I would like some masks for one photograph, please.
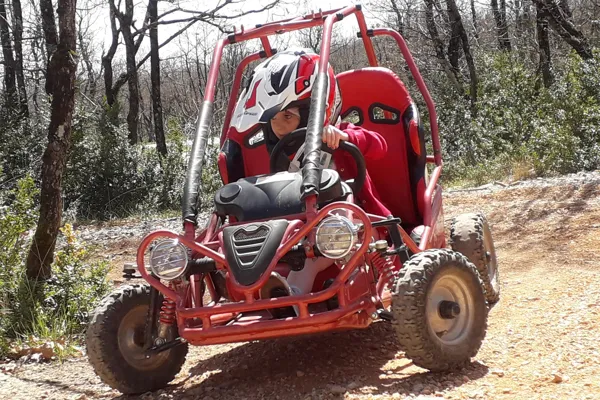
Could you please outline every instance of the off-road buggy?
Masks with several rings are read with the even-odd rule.
[[[91,364],[105,383],[124,393],[139,393],[164,387],[176,376],[184,362],[189,345],[208,345],[368,327],[374,320],[392,321],[398,340],[414,364],[433,371],[443,371],[464,365],[477,353],[486,332],[488,305],[498,300],[499,292],[496,257],[489,227],[481,214],[461,215],[453,220],[450,236],[452,250],[446,249],[440,178],[442,162],[434,104],[401,34],[389,28],[367,29],[361,6],[351,6],[236,31],[218,42],[215,49],[187,173],[182,207],[184,234],[159,229],[144,238],[137,253],[137,267],[124,270],[127,277],[139,273],[147,283],[123,286],[102,301],[92,318],[87,333],[87,350]],[[291,133],[279,142],[269,156],[259,126],[239,133],[230,123],[245,69],[251,62],[274,55],[268,37],[273,35],[322,25],[321,65],[313,88],[307,128]],[[345,141],[336,151],[347,151],[356,162],[358,175],[344,182],[336,170],[322,169],[319,159],[326,103],[327,69],[333,24],[354,15],[370,66],[336,75],[343,99],[342,118],[380,134],[387,141],[387,157],[367,163],[357,147]],[[216,192],[214,210],[205,229],[197,230],[200,179],[212,116],[216,82],[225,45],[258,38],[264,49],[245,58],[237,68],[221,138],[222,149],[218,163],[224,186]],[[402,81],[391,70],[379,67],[371,38],[380,36],[391,37],[397,44],[429,109],[432,155],[427,155],[424,131],[417,109]],[[327,257],[332,264],[316,276],[311,293],[299,294],[291,292],[285,276],[304,267],[306,258]],[[393,216],[369,215],[354,201],[365,181],[367,169],[382,202],[392,211]],[[273,159],[292,141],[304,141],[306,155],[300,172],[275,172]]]

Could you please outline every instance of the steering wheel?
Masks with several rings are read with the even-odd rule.
[[[332,150],[326,143],[322,144],[321,150],[333,154],[334,151],[344,151],[350,154],[356,163],[357,171],[357,176],[353,179],[349,179],[345,181],[352,189],[355,194],[358,194],[364,185],[366,177],[366,166],[364,158],[357,146],[349,142],[344,141],[340,141],[340,145],[336,150]],[[270,161],[270,170],[272,174],[278,172],[278,163],[281,157],[287,159],[287,157],[282,157],[282,154],[286,148],[292,151],[296,151],[305,140],[307,128],[300,128],[285,136],[278,142],[271,152]]]

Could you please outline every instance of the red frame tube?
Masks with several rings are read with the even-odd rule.
[[[204,101],[214,102],[215,94],[217,83],[218,74],[222,57],[224,46],[228,44],[230,40],[223,38],[218,41],[213,52],[213,57],[206,85]]]

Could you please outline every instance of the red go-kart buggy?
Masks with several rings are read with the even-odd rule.
[[[496,257],[489,227],[481,213],[455,217],[449,238],[452,250],[446,249],[441,188],[438,181],[443,167],[434,104],[401,34],[388,28],[367,29],[360,5],[303,16],[235,32],[216,44],[187,173],[183,204],[184,234],[163,230],[151,233],[142,241],[137,254],[137,267],[124,270],[128,277],[138,272],[148,284],[124,285],[102,301],[92,318],[87,333],[87,350],[91,364],[105,383],[124,393],[139,393],[162,388],[176,376],[184,362],[189,345],[208,345],[368,327],[375,320],[391,321],[406,355],[417,365],[436,372],[462,366],[477,354],[486,332],[488,305],[497,301],[499,293]],[[305,138],[305,158],[300,173],[273,171],[259,126],[241,133],[229,126],[245,68],[252,62],[273,55],[268,36],[322,25],[321,63],[312,93],[308,126],[285,137],[272,151],[271,162],[292,139]],[[354,14],[370,66],[337,74],[343,101],[342,118],[383,135],[389,149],[385,158],[367,163],[356,146],[344,142],[337,151],[350,152],[359,170],[355,179],[343,181],[337,171],[321,168],[319,158],[326,104],[327,70],[333,24]],[[225,45],[258,38],[264,49],[244,59],[237,69],[222,134],[219,167],[225,185],[215,194],[215,208],[206,228],[197,232],[199,184],[213,110],[216,82]],[[388,36],[396,42],[426,102],[430,119],[433,155],[426,155],[424,132],[415,106],[403,83],[391,70],[379,67],[371,37]],[[285,281],[289,273],[304,268],[306,258],[327,257],[332,264],[316,276],[311,293],[294,294]],[[364,183],[367,169],[382,202],[393,212],[393,216],[368,215],[354,200]],[[433,164],[431,176],[427,175],[427,164]]]

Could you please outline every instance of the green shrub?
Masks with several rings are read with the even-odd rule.
[[[154,144],[140,144],[132,146],[128,143],[126,126],[116,126],[106,117],[81,119],[77,121],[73,134],[73,143],[65,180],[65,202],[69,217],[87,219],[105,219],[127,217],[133,214],[140,214],[179,210],[190,148],[186,141],[186,136],[180,123],[173,119],[167,121],[167,131],[166,135],[168,154],[164,157],[159,155]],[[212,196],[221,183],[216,162],[217,149],[210,146],[207,150],[206,163],[203,175],[202,207],[212,207]]]
[[[468,100],[449,90],[438,97],[438,110],[441,138],[446,165],[444,179],[451,184],[481,184],[506,178],[519,179],[530,177],[569,173],[581,170],[592,170],[600,167],[600,58],[586,62],[574,55],[560,69],[556,68],[555,84],[548,89],[542,87],[536,71],[521,61],[513,54],[485,54],[478,59],[479,84],[478,112],[475,118],[471,116]]]
[[[61,230],[64,242],[55,255],[55,260],[52,266],[52,278],[45,282],[35,282],[28,279],[25,274],[25,260],[30,243],[32,230],[37,219],[36,208],[34,202],[37,191],[32,178],[26,177],[18,182],[16,189],[0,192],[0,284],[0,357],[10,351],[11,343],[25,342],[27,346],[34,346],[36,342],[48,340],[61,342],[67,347],[84,329],[88,318],[88,314],[100,299],[109,291],[111,286],[106,280],[109,264],[89,261],[86,249],[76,240],[71,227],[67,225]]]

